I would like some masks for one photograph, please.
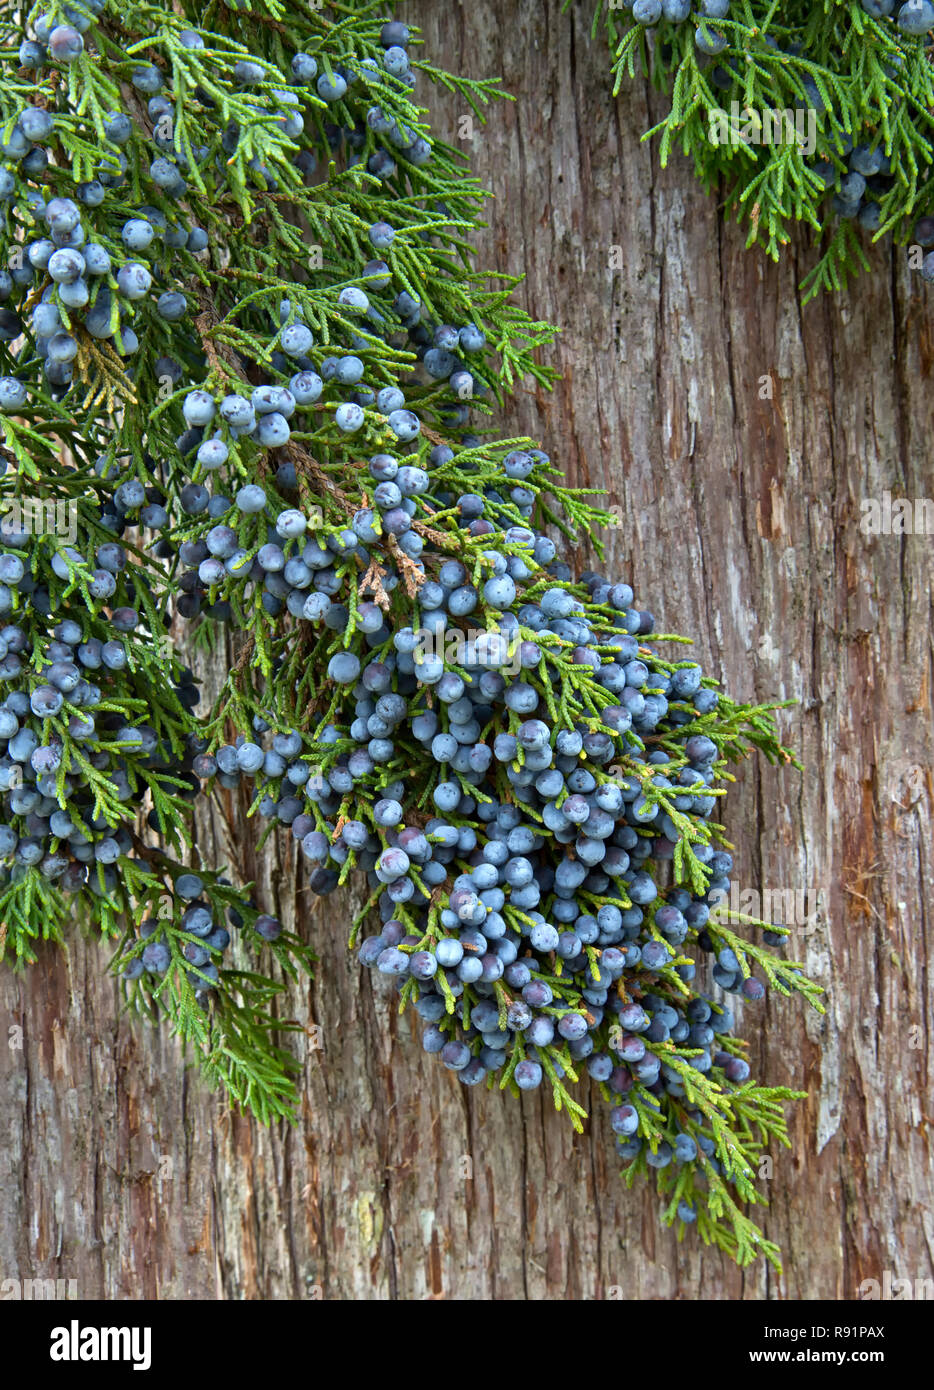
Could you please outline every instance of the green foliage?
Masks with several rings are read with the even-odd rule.
[[[677,150],[692,160],[698,179],[747,230],[747,246],[758,245],[777,261],[795,223],[808,225],[821,254],[802,284],[805,302],[822,290],[842,290],[852,272],[869,265],[862,247],[889,235],[905,242],[916,219],[934,212],[934,78],[928,41],[908,36],[890,18],[872,19],[859,4],[835,0],[733,0],[727,19],[706,22],[707,28],[727,41],[718,57],[705,57],[696,46],[697,15],[678,25],[664,20],[650,30],[634,21],[629,9],[598,0],[593,13],[593,35],[603,29],[610,45],[615,96],[625,80],[645,76],[671,101],[667,114],[643,138],[658,137],[658,157],[663,168]],[[847,152],[859,144],[883,151],[892,172],[869,194],[879,210],[879,229],[869,233],[833,208],[826,183],[836,187],[847,170]],[[739,119],[730,140],[728,120],[735,102]],[[773,124],[770,113],[788,113],[789,123]],[[826,175],[815,167],[827,160]]]
[[[18,320],[0,342],[1,372],[28,388],[28,403],[0,414],[6,465],[0,488],[5,505],[64,504],[75,525],[68,542],[54,525],[15,530],[5,547],[29,574],[0,588],[0,609],[23,628],[22,654],[2,678],[34,702],[48,675],[50,639],[62,619],[80,625],[82,644],[113,641],[115,613],[133,610],[118,661],[48,716],[22,710],[56,779],[8,805],[19,841],[2,868],[0,954],[26,966],[43,938],[63,941],[75,920],[108,942],[132,1011],[165,1021],[211,1082],[264,1122],[294,1113],[297,1066],[281,1035],[303,1026],[280,1015],[285,982],[312,968],[313,954],[299,935],[272,931],[248,891],[200,864],[191,886],[192,804],[198,794],[239,785],[211,756],[261,732],[299,733],[309,792],[304,818],[334,851],[331,889],[370,859],[370,896],[350,943],[381,897],[373,850],[344,849],[340,829],[353,819],[381,849],[389,840],[373,806],[387,780],[403,781],[414,826],[428,825],[443,772],[402,724],[384,761],[329,795],[326,812],[314,797],[354,751],[352,692],[328,672],[334,656],[388,660],[400,628],[421,629],[429,609],[421,588],[446,558],[459,559],[482,598],[468,624],[502,637],[507,630],[483,586],[496,573],[489,546],[524,564],[518,613],[558,585],[596,633],[613,632],[618,610],[535,555],[521,531],[526,522],[596,549],[608,516],[592,490],[573,488],[529,439],[494,439],[494,410],[523,379],[548,386],[553,374],[538,359],[554,332],[509,301],[516,281],[475,268],[471,244],[486,198],[461,153],[435,137],[409,83],[386,71],[374,4],[153,4],[114,1],[89,8],[84,49],[73,63],[29,74],[18,68],[19,12],[2,5],[1,138],[12,140],[25,102],[54,112],[54,158],[34,176],[18,161],[2,219],[2,250],[16,270],[47,227],[28,177],[50,197],[82,200],[82,229],[112,257],[112,271],[95,281],[87,315],[40,272],[10,279]],[[594,783],[637,784],[647,815],[671,826],[669,879],[645,914],[647,937],[664,941],[655,916],[674,886],[706,894],[705,852],[729,845],[720,819],[679,808],[675,779],[696,776],[683,744],[696,733],[715,745],[703,798],[723,798],[733,763],[755,750],[787,766],[772,707],[720,702],[703,714],[673,696],[676,719],[642,736],[609,722],[613,696],[578,657],[576,641],[517,619],[516,637],[540,651],[524,674],[554,724],[611,740],[615,761],[592,757]],[[738,1205],[762,1200],[753,1184],[763,1144],[788,1141],[781,1103],[793,1094],[690,1065],[702,1050],[665,1041],[648,1046],[684,1091],[663,1105],[641,1084],[632,1088],[649,1154],[679,1133],[698,1133],[711,1147],[701,1160],[658,1172],[669,1221],[690,1201],[702,1235],[744,1263],[755,1254],[778,1257]],[[325,381],[320,395],[289,417],[288,470],[252,430],[218,429],[226,452],[219,477],[201,456],[201,425],[193,437],[185,406],[291,382],[283,334],[302,322],[314,337],[309,359]],[[281,513],[299,507],[347,609],[338,626],[316,625],[280,603],[268,582],[243,582]],[[375,479],[364,460],[405,448],[405,464],[431,469],[431,493],[412,495],[411,527],[423,545],[421,567],[371,507]],[[819,1009],[817,986],[750,936],[768,925],[722,912],[711,918],[710,940],[735,952],[743,978],[757,968],[781,994],[798,993]],[[485,346],[468,351],[473,434],[465,433],[467,407],[448,382],[420,368],[417,325],[477,325]],[[411,865],[412,896],[394,903],[408,954],[441,940],[454,877],[471,867],[460,848],[444,883],[431,888]],[[495,796],[544,824],[543,813],[521,801],[527,754],[520,748],[481,780],[447,769],[471,809],[450,813],[447,828],[475,829],[477,805]],[[213,709],[203,710],[173,642],[183,620],[196,653],[217,650],[216,622],[230,620],[235,654]],[[555,1105],[581,1130],[583,1065],[561,1035],[537,1050]],[[126,261],[125,222],[143,216],[159,231],[143,259],[154,290],[129,303],[113,270]],[[71,375],[55,383],[41,352],[34,310],[53,303],[77,348]],[[692,927],[681,950],[643,979],[669,1005],[698,997],[684,974],[701,933]],[[549,986],[554,1021],[584,1007],[581,980],[555,953],[532,977]],[[366,370],[359,429],[343,427],[332,359],[353,352]],[[276,828],[253,834],[254,818],[276,812],[292,786],[265,763],[254,771],[249,827],[257,852]],[[239,568],[201,580],[198,560],[182,562],[219,524],[232,528]],[[202,948],[188,906],[193,900],[240,932],[236,967],[224,967],[221,945]],[[687,662],[658,649],[684,639],[644,632],[638,646],[651,693]],[[498,84],[442,73],[416,55],[413,71],[456,92],[481,116]],[[157,536],[120,491],[135,482],[156,494],[169,517]],[[376,393],[399,385],[420,431],[403,443]],[[518,1031],[500,1073],[486,1083],[520,1093],[515,1071],[532,1050]],[[633,904],[625,888],[580,891],[588,911]],[[102,589],[100,549],[119,534],[127,557]],[[505,707],[490,715],[480,740],[519,731],[521,716]],[[465,527],[458,498],[482,493],[488,532]],[[140,64],[158,67],[166,109],[140,91]],[[31,816],[50,822],[53,805],[72,818],[74,832],[42,836]],[[505,487],[505,458],[529,450],[522,490]],[[371,229],[389,221],[395,236],[374,270]],[[510,901],[502,915],[518,941],[534,919]],[[173,195],[153,174],[164,156],[185,176]],[[319,83],[297,80],[290,63],[297,53],[316,59]],[[647,996],[631,971],[613,985],[623,1004]],[[361,613],[371,599],[387,618],[370,642]],[[438,976],[452,1038],[458,1001],[443,971]],[[262,484],[262,511],[232,501],[245,484]],[[592,1032],[598,1049],[615,1045],[611,1010]],[[115,110],[134,118],[124,144],[107,134]],[[177,319],[160,308],[165,291],[183,294],[188,311]],[[372,515],[365,561],[348,527]],[[501,1026],[514,997],[499,979],[493,991]],[[443,666],[470,682],[467,657],[452,649]],[[600,950],[589,945],[579,970],[600,979]],[[468,984],[461,993],[464,1028],[481,997]],[[200,484],[215,490],[210,515],[190,500]],[[348,90],[326,100],[320,74]],[[203,250],[191,249],[191,225],[208,233]],[[539,903],[546,918],[559,896],[549,887]],[[93,333],[91,315],[104,307],[110,319]],[[743,1047],[724,1030],[723,1047],[738,1056]],[[164,947],[164,963],[151,965],[153,943]],[[417,995],[409,978],[400,1007]],[[645,1171],[645,1150],[627,1176]],[[118,857],[97,855],[106,839]]]
[[[80,342],[72,388],[61,401],[38,380],[31,389],[28,416],[0,415],[9,466],[0,483],[2,506],[51,518],[50,508],[74,508],[76,548],[90,558],[63,582],[53,573],[54,525],[40,524],[23,554],[37,583],[48,588],[55,616],[75,611],[84,625],[84,640],[109,638],[108,605],[92,598],[87,584],[94,550],[114,536],[100,514],[118,486],[134,478],[159,487],[176,522],[173,544],[201,533],[178,509],[178,495],[193,473],[177,447],[182,396],[163,369],[167,358],[221,392],[246,377],[240,362],[269,363],[278,341],[268,335],[268,316],[287,290],[323,345],[362,331],[377,385],[391,384],[416,359],[355,322],[337,302],[338,289],[361,283],[359,250],[369,224],[388,216],[405,233],[391,257],[397,281],[438,317],[482,323],[490,343],[488,381],[493,401],[525,375],[547,386],[554,375],[533,357],[554,332],[508,301],[516,280],[473,269],[466,235],[476,227],[486,196],[459,151],[434,140],[431,170],[409,167],[406,197],[381,188],[361,162],[309,184],[294,163],[295,145],[279,128],[290,92],[271,82],[245,90],[230,79],[235,59],[260,56],[273,69],[301,50],[319,54],[324,68],[348,61],[363,68],[381,53],[377,6],[353,6],[335,23],[314,5],[228,9],[110,3],[91,32],[95,44],[62,74],[47,67],[39,79],[7,60],[0,85],[0,136],[9,136],[24,104],[45,103],[55,114],[56,156],[49,195],[66,196],[102,172],[119,173],[118,150],[103,133],[110,113],[126,109],[138,118],[145,105],[129,83],[136,66],[151,61],[170,73],[174,119],[134,126],[125,176],[95,216],[95,239],[121,264],[120,225],[144,203],[175,224],[180,209],[148,176],[160,137],[190,162],[186,214],[210,233],[209,255],[163,251],[154,268],[167,278],[179,260],[196,332],[180,330],[144,304],[134,325],[141,343],[127,371],[118,336],[103,342],[82,331],[80,314],[62,312]],[[118,880],[105,886],[98,867],[78,897],[75,913],[107,939],[125,935],[114,966],[123,972],[145,945],[132,925],[156,916],[171,947],[172,964],[154,990],[147,974],[125,983],[132,1009],[165,1018],[210,1080],[265,1121],[295,1105],[294,1062],[274,1041],[274,1030],[293,1027],[270,1011],[282,987],[266,974],[224,968],[208,999],[196,1000],[197,975],[180,956],[183,944],[197,941],[178,924],[183,906],[169,891],[181,866],[161,854],[148,858],[121,855]],[[177,580],[140,534],[138,542],[121,538],[139,580],[126,599],[138,605],[143,622],[128,642],[128,667],[96,709],[131,724],[144,714],[169,753],[180,757],[187,737],[202,732],[172,690],[182,666],[165,634]],[[36,867],[14,872],[1,891],[0,959],[29,964],[39,939],[63,940],[72,909]],[[93,806],[76,808],[63,791],[60,807],[119,823],[122,811],[106,772],[95,769],[90,756],[115,749],[115,739],[76,742],[67,722],[81,711],[67,701],[44,732],[63,747],[59,784],[70,774],[93,788]],[[136,800],[151,806],[166,848],[183,855],[190,845],[185,779],[129,754],[124,758]],[[333,425],[333,409],[295,445],[320,451],[325,461],[315,480],[326,521],[347,523],[346,504],[329,481],[351,470],[353,453]],[[272,953],[287,974],[312,965],[308,945],[285,933],[270,947],[249,931],[250,905],[205,873],[207,902],[219,921],[235,900],[247,920],[243,945]],[[18,200],[7,216],[3,251],[11,268],[23,265],[23,246],[46,230],[29,206]],[[255,608],[239,615],[253,633],[259,674],[264,681],[289,638],[270,646],[270,622],[257,599]],[[384,108],[414,131],[427,131],[425,113],[399,84],[380,83]],[[309,146],[327,149],[328,104],[303,88]],[[230,457],[230,491],[264,473],[260,451],[250,444]],[[207,735],[227,719],[251,719],[259,705],[240,703],[235,673]],[[445,76],[482,116],[498,84]],[[8,53],[19,45],[17,6],[2,5],[0,24]],[[410,395],[425,420],[437,419],[440,391],[428,388]],[[16,614],[34,649],[47,624],[28,606]],[[217,642],[207,619],[195,631],[194,648],[209,651]],[[205,48],[191,50],[180,37],[189,25],[202,26]],[[267,523],[256,519],[241,528],[241,542],[252,547]],[[22,361],[3,344],[4,369],[22,375]],[[229,158],[222,140],[234,122],[241,136]],[[42,11],[57,23],[64,8],[53,3]],[[286,700],[283,712],[297,720],[301,712]]]

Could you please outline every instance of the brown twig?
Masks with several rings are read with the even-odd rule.
[[[394,535],[387,535],[387,546],[402,574],[408,596],[416,599],[420,586],[427,581],[427,574],[418,568],[412,559],[404,553]]]
[[[389,612],[391,601],[382,583],[382,577],[386,572],[378,563],[376,559],[371,557],[370,564],[358,587],[358,596],[371,591],[377,604],[385,612]]]

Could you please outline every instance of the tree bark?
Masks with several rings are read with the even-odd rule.
[[[793,1112],[790,1150],[775,1151],[764,1230],[785,1252],[784,1278],[759,1265],[743,1272],[689,1235],[682,1245],[658,1224],[658,1198],[620,1182],[603,1104],[578,1139],[543,1094],[514,1099],[465,1088],[422,1052],[412,1023],[344,951],[352,907],[348,896],[315,907],[290,840],[254,859],[239,803],[199,826],[200,852],[261,883],[263,904],[311,937],[321,958],[316,982],[291,991],[287,1012],[320,1028],[304,1045],[301,1123],[267,1130],[232,1114],[184,1068],[173,1040],[123,1017],[99,947],[75,938],[66,955],[49,948],[26,977],[0,976],[0,1134],[0,1278],[74,1278],[79,1297],[408,1299],[649,1298],[857,1298],[864,1279],[931,1277],[934,1243],[930,1148],[932,854],[931,537],[861,533],[861,499],[934,497],[931,293],[889,244],[869,251],[872,268],[847,293],[802,307],[797,287],[814,256],[802,238],[777,268],[744,245],[679,157],[662,173],[640,137],[662,108],[640,80],[612,98],[606,45],[589,37],[590,4],[561,15],[558,0],[475,0],[464,8],[416,0],[401,15],[423,25],[429,59],[469,75],[501,74],[516,103],[498,103],[472,139],[475,171],[493,190],[479,263],[528,277],[517,298],[565,330],[551,358],[563,374],[554,392],[521,393],[502,418],[503,431],[538,438],[575,483],[606,487],[623,520],[610,536],[607,570],[632,582],[663,630],[694,636],[698,656],[736,698],[797,700],[781,723],[806,772],[745,764],[724,810],[742,890],[808,894],[817,920],[794,933],[795,953],[830,991],[825,1018],[777,996],[743,1011],[757,1076],[811,1093]],[[437,136],[457,144],[466,110],[455,96],[430,96]],[[213,692],[230,659],[224,650],[204,666]]]

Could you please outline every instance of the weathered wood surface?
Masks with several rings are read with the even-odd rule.
[[[257,869],[235,840],[241,871],[267,883],[266,901],[314,937],[326,983],[294,991],[292,1013],[320,1025],[322,1046],[306,1053],[303,1124],[269,1133],[230,1115],[181,1067],[173,1042],[114,1020],[115,990],[100,974],[100,953],[77,941],[67,960],[50,952],[23,982],[0,978],[0,1022],[23,1029],[23,1049],[3,1047],[0,1068],[0,1278],[75,1278],[80,1296],[196,1298],[596,1298],[618,1286],[632,1298],[856,1298],[863,1279],[930,1277],[934,1239],[930,1146],[931,1054],[931,537],[861,534],[861,498],[934,496],[931,298],[897,255],[873,251],[873,271],[844,297],[801,308],[795,288],[810,261],[803,246],[778,269],[744,249],[680,161],[661,174],[637,135],[652,122],[641,85],[611,100],[605,49],[590,40],[585,15],[560,16],[557,0],[475,0],[464,6],[409,4],[439,63],[477,75],[500,73],[517,102],[499,105],[473,141],[477,171],[496,191],[481,244],[487,265],[529,277],[519,296],[532,313],[565,326],[553,358],[564,374],[555,392],[520,397],[503,428],[539,437],[574,480],[606,486],[625,519],[611,541],[613,568],[658,615],[661,629],[694,635],[698,653],[737,697],[797,699],[782,725],[808,772],[745,766],[725,815],[737,843],[737,883],[745,889],[818,894],[817,922],[795,934],[810,967],[832,990],[824,1020],[780,999],[745,1011],[757,1072],[771,1083],[810,1088],[792,1123],[793,1149],[776,1153],[765,1229],[786,1251],[783,1281],[760,1267],[741,1273],[722,1257],[659,1229],[656,1198],[620,1185],[603,1114],[579,1140],[539,1096],[513,1100],[466,1090],[427,1057],[385,993],[344,957],[348,901],[312,908],[290,845]],[[455,141],[461,105],[449,96],[434,101],[438,132]],[[201,834],[206,860],[229,839],[221,817]],[[608,269],[611,247],[622,247],[622,269]]]

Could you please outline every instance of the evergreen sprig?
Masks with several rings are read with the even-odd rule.
[[[820,255],[802,283],[803,303],[822,291],[844,289],[852,273],[868,267],[864,246],[889,236],[931,246],[927,227],[919,234],[916,223],[934,213],[934,70],[931,63],[931,32],[918,37],[898,26],[893,5],[879,4],[876,18],[851,0],[732,0],[726,19],[709,19],[693,4],[676,23],[667,4],[654,21],[651,0],[638,5],[596,0],[591,33],[604,32],[610,47],[615,96],[626,79],[646,78],[671,101],[666,115],[642,137],[658,137],[658,158],[663,168],[677,150],[692,161],[698,179],[747,230],[747,246],[759,245],[775,261],[789,241],[793,224],[810,226]],[[854,171],[868,184],[852,198],[844,181]]]
[[[560,864],[581,866],[590,849],[570,832],[570,787],[537,796],[533,721],[499,698],[496,671],[520,653],[523,692],[578,751],[554,755],[618,815],[617,870],[580,879],[579,916],[629,924],[599,929],[573,957],[544,946],[523,956],[549,1041],[530,1041],[516,1020],[521,986],[488,963],[489,980],[436,970],[436,1041],[468,1049],[470,1077],[518,1094],[539,1078],[579,1131],[588,1048],[607,1063],[644,1029],[646,1072],[602,1068],[606,1099],[631,1099],[642,1145],[627,1176],[657,1167],[668,1220],[696,1220],[702,1236],[741,1260],[775,1253],[740,1207],[763,1200],[753,1184],[762,1145],[787,1139],[781,1102],[794,1094],[750,1082],[729,1009],[696,988],[694,952],[716,952],[724,988],[739,991],[755,969],[782,994],[797,992],[819,1009],[818,988],[767,947],[762,924],[711,911],[730,856],[719,809],[735,762],[755,750],[788,765],[772,707],[731,703],[640,609],[629,586],[571,574],[545,530],[597,551],[609,516],[593,489],[572,488],[531,439],[495,439],[495,407],[523,380],[551,383],[539,354],[554,332],[509,301],[516,281],[476,268],[471,243],[486,197],[461,153],[437,140],[414,90],[419,74],[456,91],[480,117],[499,86],[441,72],[387,39],[375,4],[154,4],[78,1],[29,13],[2,4],[0,234],[11,268],[0,318],[2,497],[19,511],[0,553],[0,679],[7,683],[0,790],[4,795],[1,953],[23,966],[76,919],[110,943],[131,1010],[165,1021],[210,1081],[265,1122],[295,1113],[297,1065],[282,1036],[303,1026],[282,1016],[284,980],[312,967],[310,947],[211,866],[191,867],[195,797],[252,785],[247,819],[269,818],[254,846],[287,827],[322,894],[363,873],[370,891],[350,942],[377,909],[396,942],[367,937],[359,950],[399,968],[449,942],[491,807],[522,817],[532,843],[561,845]],[[430,756],[412,720],[440,710],[439,677],[470,691],[485,660],[477,640],[493,642],[489,704],[474,700],[478,765]],[[569,902],[552,869],[534,906],[515,895],[483,910],[512,955]],[[234,629],[235,660],[210,711],[175,648],[185,627],[196,651],[214,648],[219,623]],[[437,617],[441,569],[455,560],[473,599],[445,617],[443,656],[418,645]],[[419,849],[398,873],[380,868],[400,850],[398,824],[385,819],[396,796]],[[53,272],[54,246],[85,261],[87,297]],[[657,713],[643,719],[617,704],[625,649],[635,698]],[[404,505],[377,504],[378,478],[403,478],[409,472]],[[412,714],[377,716],[367,674]],[[699,1004],[700,1043],[663,1023]],[[483,1004],[503,1061],[480,1064]],[[401,983],[400,1008],[425,1002],[412,973]],[[235,965],[226,967],[227,923],[240,936]],[[697,1146],[670,1168],[662,1145]]]

